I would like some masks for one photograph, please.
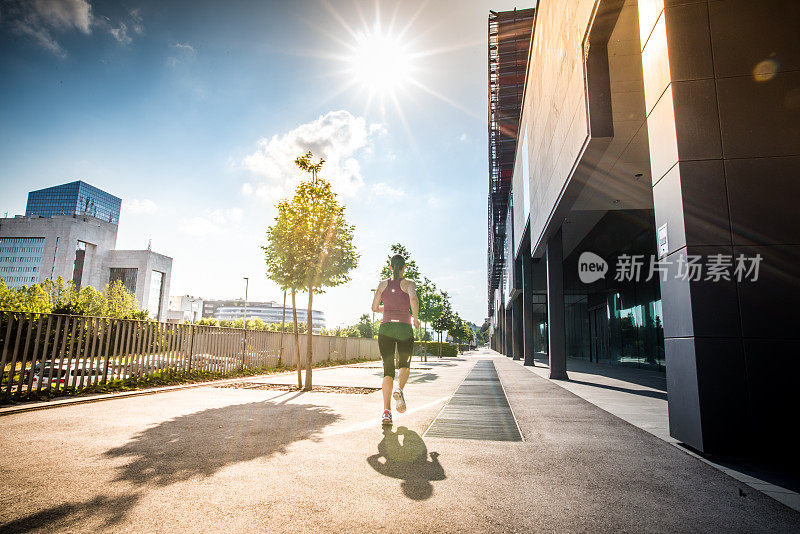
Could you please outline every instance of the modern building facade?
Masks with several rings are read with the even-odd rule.
[[[121,199],[86,183],[81,180],[65,184],[30,192],[28,198],[25,215],[27,217],[50,217],[56,215],[88,215],[118,225],[121,207]]]
[[[245,301],[241,299],[234,300],[203,300],[203,316],[220,320],[233,320],[245,318]],[[270,301],[263,302],[259,301],[247,301],[246,314],[248,319],[258,317],[266,323],[281,323],[284,319],[284,308],[276,302]],[[326,326],[324,312],[317,310],[312,310],[313,330],[317,332]],[[298,322],[307,323],[307,310],[303,308],[297,308],[297,314]],[[287,306],[285,313],[285,319],[287,323],[293,321],[292,308]]]
[[[798,402],[793,393],[800,384],[800,335],[796,325],[800,319],[800,219],[794,206],[800,194],[800,52],[798,3],[778,0],[772,2],[628,0],[539,1],[528,42],[520,112],[514,125],[496,126],[498,132],[515,132],[513,153],[492,150],[492,109],[516,95],[518,51],[502,41],[516,42],[526,10],[489,15],[490,166],[488,284],[493,348],[531,364],[537,356],[549,360],[552,378],[568,378],[567,357],[662,370],[667,374],[671,436],[695,449],[709,453],[754,450],[786,451]],[[493,46],[500,56],[492,63]]]
[[[72,281],[79,286],[91,286],[100,290],[110,282],[121,280],[128,289],[134,293],[142,308],[147,309],[152,318],[162,320],[166,317],[172,262],[172,258],[149,250],[115,250],[118,224],[86,213],[63,215],[41,215],[49,210],[50,201],[32,204],[29,196],[28,210],[32,215],[0,219],[0,276],[8,286],[19,288],[59,277]],[[99,214],[118,221],[119,210],[109,214],[98,206],[103,202],[98,194],[96,205]],[[40,191],[61,191],[59,186]]]

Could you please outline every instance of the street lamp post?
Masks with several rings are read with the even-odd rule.
[[[242,362],[242,366],[244,369],[245,361],[246,348],[247,338],[247,309],[248,297],[249,281],[249,277],[243,277],[246,282],[245,296],[244,309],[244,334],[243,343]]]

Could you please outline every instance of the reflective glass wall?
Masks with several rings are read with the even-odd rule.
[[[632,280],[617,280],[615,267],[621,255],[642,255],[648,258],[655,253],[655,234],[652,210],[621,210],[607,213],[579,240],[567,245],[571,247],[564,263],[565,294],[566,347],[568,357],[617,365],[664,370],[664,345],[660,290],[657,277],[648,278],[648,269],[644,268],[639,278]],[[592,252],[608,262],[608,271],[604,277],[591,283],[583,283],[578,275],[579,255],[584,252]]]

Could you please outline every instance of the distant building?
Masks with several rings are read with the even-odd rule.
[[[173,258],[147,250],[116,250],[119,210],[119,199],[81,182],[75,182],[30,193],[26,212],[32,215],[0,219],[0,276],[8,286],[18,288],[61,276],[79,286],[91,286],[100,290],[108,283],[119,279],[135,295],[141,306],[149,311],[151,317],[160,320],[165,319]],[[103,218],[84,213],[55,214],[60,209],[67,210],[66,205],[72,206],[74,189],[68,187],[79,183],[75,199],[90,207]],[[92,191],[92,197],[85,197],[85,191]],[[44,192],[48,195],[37,195]]]
[[[244,300],[239,299],[235,300],[204,300],[203,305],[203,316],[220,320],[233,320],[245,317]],[[247,318],[257,317],[268,323],[282,323],[283,314],[283,306],[273,301],[263,302],[247,301]],[[322,311],[312,310],[313,330],[316,332],[325,327],[325,316]],[[297,309],[298,322],[307,322],[307,310],[302,308]],[[292,308],[287,305],[285,319],[287,323],[292,321]]]
[[[169,296],[169,305],[166,318],[167,322],[182,323],[194,323],[200,320],[203,316],[203,307],[204,301],[200,298],[187,295],[182,295],[178,296]]]
[[[121,206],[121,199],[86,183],[82,180],[30,192],[28,198],[25,217],[51,217],[57,215],[89,215],[116,225],[119,221]]]

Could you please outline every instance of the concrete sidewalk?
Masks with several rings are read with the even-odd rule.
[[[0,460],[0,530],[11,532],[67,530],[76,532],[235,531],[339,532],[393,530],[404,532],[584,531],[599,532],[787,532],[800,530],[800,515],[653,436],[604,411],[505,358],[486,354],[416,363],[407,391],[408,413],[395,415],[395,428],[384,431],[378,424],[380,394],[303,393],[207,387],[89,405],[79,405],[0,418],[4,454]],[[479,357],[494,360],[525,442],[500,442],[420,437]],[[374,364],[314,372],[315,385],[379,385],[381,372]]]
[[[692,455],[754,489],[763,493],[800,512],[800,496],[797,492],[797,481],[771,467],[755,465],[752,461],[734,458],[718,459],[703,457],[687,449],[669,434],[666,378],[664,374],[654,371],[592,363],[582,360],[569,358],[567,364],[569,380],[558,380],[553,383],[610,413],[650,433]],[[544,360],[537,359],[534,365],[525,368],[544,378],[549,377],[549,368]],[[524,365],[521,360],[512,361],[519,365]]]

